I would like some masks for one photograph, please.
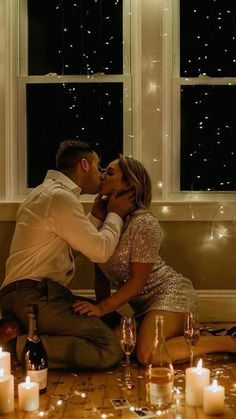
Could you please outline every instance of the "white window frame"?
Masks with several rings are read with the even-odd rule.
[[[128,87],[132,90],[132,100],[127,100],[128,119],[132,121],[132,133],[128,140],[132,142],[132,155],[143,162],[150,173],[153,185],[153,195],[152,210],[159,220],[170,221],[203,221],[230,220],[234,219],[235,207],[235,199],[234,194],[191,193],[179,192],[176,180],[179,176],[179,123],[178,116],[180,101],[178,86],[180,81],[176,74],[178,63],[179,46],[177,41],[179,28],[176,18],[179,0],[126,0],[131,6],[131,44],[126,44],[127,49],[132,45],[131,66],[131,74]],[[0,133],[2,137],[0,144],[0,168],[2,176],[0,180],[0,220],[14,220],[19,203],[25,198],[26,192],[24,188],[19,192],[19,166],[24,167],[22,152],[22,141],[24,146],[25,137],[23,128],[25,123],[25,104],[17,111],[17,98],[22,87],[22,82],[17,82],[20,67],[25,66],[24,62],[18,60],[17,53],[19,41],[22,49],[25,38],[24,30],[25,26],[19,28],[19,5],[22,0],[0,0],[0,53],[5,59],[0,62]],[[88,197],[86,205],[90,203],[94,198]],[[20,138],[18,134],[19,124],[22,130]],[[172,72],[173,64],[175,69],[174,76]],[[57,81],[50,78],[51,82]],[[157,66],[161,71],[156,70]]]
[[[138,117],[133,113],[132,102],[136,100],[137,91],[134,87],[134,83],[137,83],[137,77],[131,78],[131,68],[139,55],[133,54],[131,61],[131,46],[134,40],[137,44],[137,23],[139,20],[139,11],[136,0],[124,0],[123,7],[123,24],[124,28],[123,47],[123,74],[119,75],[111,75],[69,76],[58,75],[32,76],[28,76],[27,71],[28,66],[27,59],[28,55],[27,48],[27,0],[9,0],[7,6],[9,17],[10,45],[10,51],[15,51],[15,55],[10,53],[9,59],[10,65],[13,69],[13,73],[9,81],[10,90],[9,94],[14,102],[14,99],[17,95],[17,105],[11,115],[12,121],[18,121],[10,125],[15,127],[14,132],[9,132],[9,142],[7,170],[9,174],[7,183],[8,199],[22,200],[31,189],[26,187],[27,177],[27,149],[26,126],[26,85],[29,83],[86,83],[123,83],[123,125],[124,129],[123,142],[123,149],[125,154],[130,155],[138,155],[139,142]],[[91,197],[83,197],[91,202]],[[12,176],[12,173],[18,173],[18,176]],[[19,41],[17,38],[19,33]]]
[[[166,109],[166,115],[171,115],[167,122],[167,131],[170,132],[171,144],[169,144],[169,150],[168,155],[171,160],[169,163],[171,167],[171,176],[169,179],[169,195],[171,200],[189,201],[198,202],[206,202],[223,201],[225,202],[236,201],[236,196],[235,191],[210,192],[206,191],[180,191],[180,146],[181,140],[180,136],[181,106],[181,85],[236,85],[236,78],[222,77],[217,78],[213,77],[180,77],[180,27],[179,4],[180,0],[171,0],[172,4],[172,11],[173,21],[169,15],[169,19],[168,26],[173,30],[172,35],[168,37],[169,43],[167,46],[168,53],[172,55],[172,75],[168,68],[166,72],[166,76],[169,80],[165,81],[169,87],[165,97]],[[171,94],[168,93],[171,89]]]

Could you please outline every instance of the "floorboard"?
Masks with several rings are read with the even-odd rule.
[[[135,382],[134,388],[130,390],[122,387],[122,381],[124,370],[124,361],[117,366],[111,369],[104,371],[84,371],[50,370],[48,377],[48,389],[46,394],[40,396],[40,410],[30,413],[18,411],[17,384],[23,380],[23,374],[20,368],[17,368],[13,371],[15,379],[15,411],[6,415],[0,415],[0,418],[7,419],[34,419],[42,417],[49,418],[65,419],[106,418],[124,418],[126,419],[138,417],[130,408],[116,409],[112,406],[111,399],[127,398],[130,407],[139,408],[146,405],[145,381],[145,369],[133,362],[131,372]],[[221,419],[229,419],[236,418],[236,356],[232,354],[212,354],[203,356],[203,365],[211,369],[211,379],[217,377],[218,382],[225,387],[225,409],[224,414],[220,416]],[[175,365],[174,401],[172,408],[158,416],[164,419],[201,419],[220,418],[217,416],[208,416],[204,414],[202,408],[194,408],[185,404],[184,394],[185,390],[185,369],[190,365],[186,364]]]

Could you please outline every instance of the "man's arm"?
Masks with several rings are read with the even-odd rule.
[[[114,205],[110,207],[115,211],[109,212],[99,232],[94,226],[85,214],[82,205],[73,193],[64,190],[54,195],[51,205],[49,217],[46,220],[48,227],[62,238],[75,250],[79,251],[93,261],[102,263],[106,262],[113,253],[115,249],[119,239],[123,225],[122,217],[120,216],[128,212],[128,207],[132,209],[132,203],[130,197],[121,197],[114,201]],[[124,202],[126,206],[126,211],[122,206]]]

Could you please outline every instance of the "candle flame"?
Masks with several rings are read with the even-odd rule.
[[[197,370],[201,370],[202,368],[202,359],[200,359],[197,365]]]
[[[3,377],[4,373],[4,371],[2,367],[0,370],[0,377]]]
[[[26,383],[26,388],[30,388],[30,378],[31,377],[27,376],[25,381]]]
[[[212,385],[213,388],[216,389],[218,384],[216,379],[214,379]]]

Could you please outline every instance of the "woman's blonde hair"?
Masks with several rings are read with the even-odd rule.
[[[123,175],[123,180],[135,190],[136,196],[136,201],[137,205],[143,208],[149,208],[151,203],[152,195],[152,188],[150,176],[145,168],[142,163],[135,159],[131,157],[129,157],[119,154],[118,163]]]

